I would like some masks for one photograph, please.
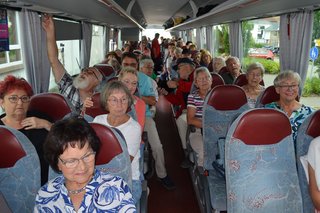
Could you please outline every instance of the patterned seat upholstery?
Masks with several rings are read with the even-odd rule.
[[[17,130],[4,126],[0,126],[1,143],[0,156],[0,190],[8,204],[10,208],[13,212],[32,212],[34,206],[36,194],[41,185],[40,178],[40,162],[35,148],[26,136]]]
[[[95,123],[90,123],[91,127],[95,130],[101,142],[100,150],[96,158],[96,168],[109,173],[122,177],[128,184],[130,188],[132,186],[131,169],[131,163],[126,143],[124,138],[119,130],[110,128],[104,125]]]
[[[221,86],[217,86],[210,92],[205,101],[203,111],[203,131],[204,153],[204,169],[209,171],[207,179],[209,185],[211,205],[213,209],[220,211],[226,210],[226,198],[225,177],[218,172],[213,166],[213,162],[218,162],[216,161],[224,162],[224,140],[230,123],[242,112],[249,109],[245,92],[240,87],[233,85],[225,85]]]
[[[70,114],[76,111],[70,102],[70,101],[60,94],[56,93],[40,93],[42,94],[37,94],[33,96],[32,96],[29,107],[29,110],[34,110],[43,113],[53,119],[54,122],[58,120],[63,119],[66,115]]]
[[[309,193],[308,184],[304,170],[300,160],[300,157],[307,154],[309,147],[310,144],[313,139],[319,136],[320,136],[320,110],[317,110],[308,116],[301,125],[298,130],[297,135],[296,153],[299,179],[300,186],[303,202],[303,208],[304,212],[313,212],[314,210],[313,204]]]
[[[232,124],[229,129],[226,140],[225,149],[225,155],[227,195],[228,213],[242,212],[245,213],[267,213],[271,212],[292,213],[298,213],[302,212],[302,201],[296,167],[295,154],[291,130],[291,126],[288,118],[285,114],[277,110],[271,109],[252,109],[241,114]]]

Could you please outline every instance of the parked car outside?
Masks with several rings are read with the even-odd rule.
[[[260,58],[270,60],[274,60],[274,55],[272,51],[264,48],[251,48],[248,52],[248,56],[254,58]]]

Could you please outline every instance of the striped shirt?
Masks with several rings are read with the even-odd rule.
[[[199,90],[196,90],[194,91],[188,95],[187,106],[187,107],[191,107],[196,109],[196,113],[194,117],[203,119],[202,118],[203,111],[204,99],[201,98],[199,94]]]

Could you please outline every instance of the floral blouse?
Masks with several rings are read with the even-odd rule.
[[[314,109],[308,106],[306,106],[302,104],[301,108],[292,112],[291,116],[289,118],[291,125],[292,128],[293,140],[295,144],[298,129],[302,123],[307,117],[309,115],[314,111]],[[271,103],[267,104],[266,103],[265,108],[270,108],[277,109],[283,111],[277,102],[273,102]]]
[[[67,191],[67,189],[64,184],[65,180],[63,176],[59,176],[51,180],[39,190],[36,199],[36,203],[34,208],[34,212],[56,213],[95,212],[107,212],[114,213],[123,212],[127,213],[136,212],[136,208],[129,188],[122,178],[95,170],[94,177],[88,184],[86,187],[86,192],[80,207],[76,212]]]

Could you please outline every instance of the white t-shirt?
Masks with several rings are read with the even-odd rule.
[[[309,182],[308,169],[308,162],[312,168],[313,168],[315,172],[315,176],[317,184],[318,189],[320,190],[320,136],[313,139],[310,144],[309,147],[307,155],[301,157],[300,159],[304,168],[307,179]]]
[[[141,128],[138,122],[131,118],[125,123],[115,127],[115,126],[110,125],[107,120],[108,114],[104,114],[98,116],[94,118],[93,122],[95,123],[99,123],[105,125],[109,127],[114,127],[118,129],[123,135],[126,141],[128,150],[130,156],[134,156],[134,158],[132,162],[131,161],[132,175],[132,180],[139,180],[140,178],[139,164],[140,152],[141,132]]]

